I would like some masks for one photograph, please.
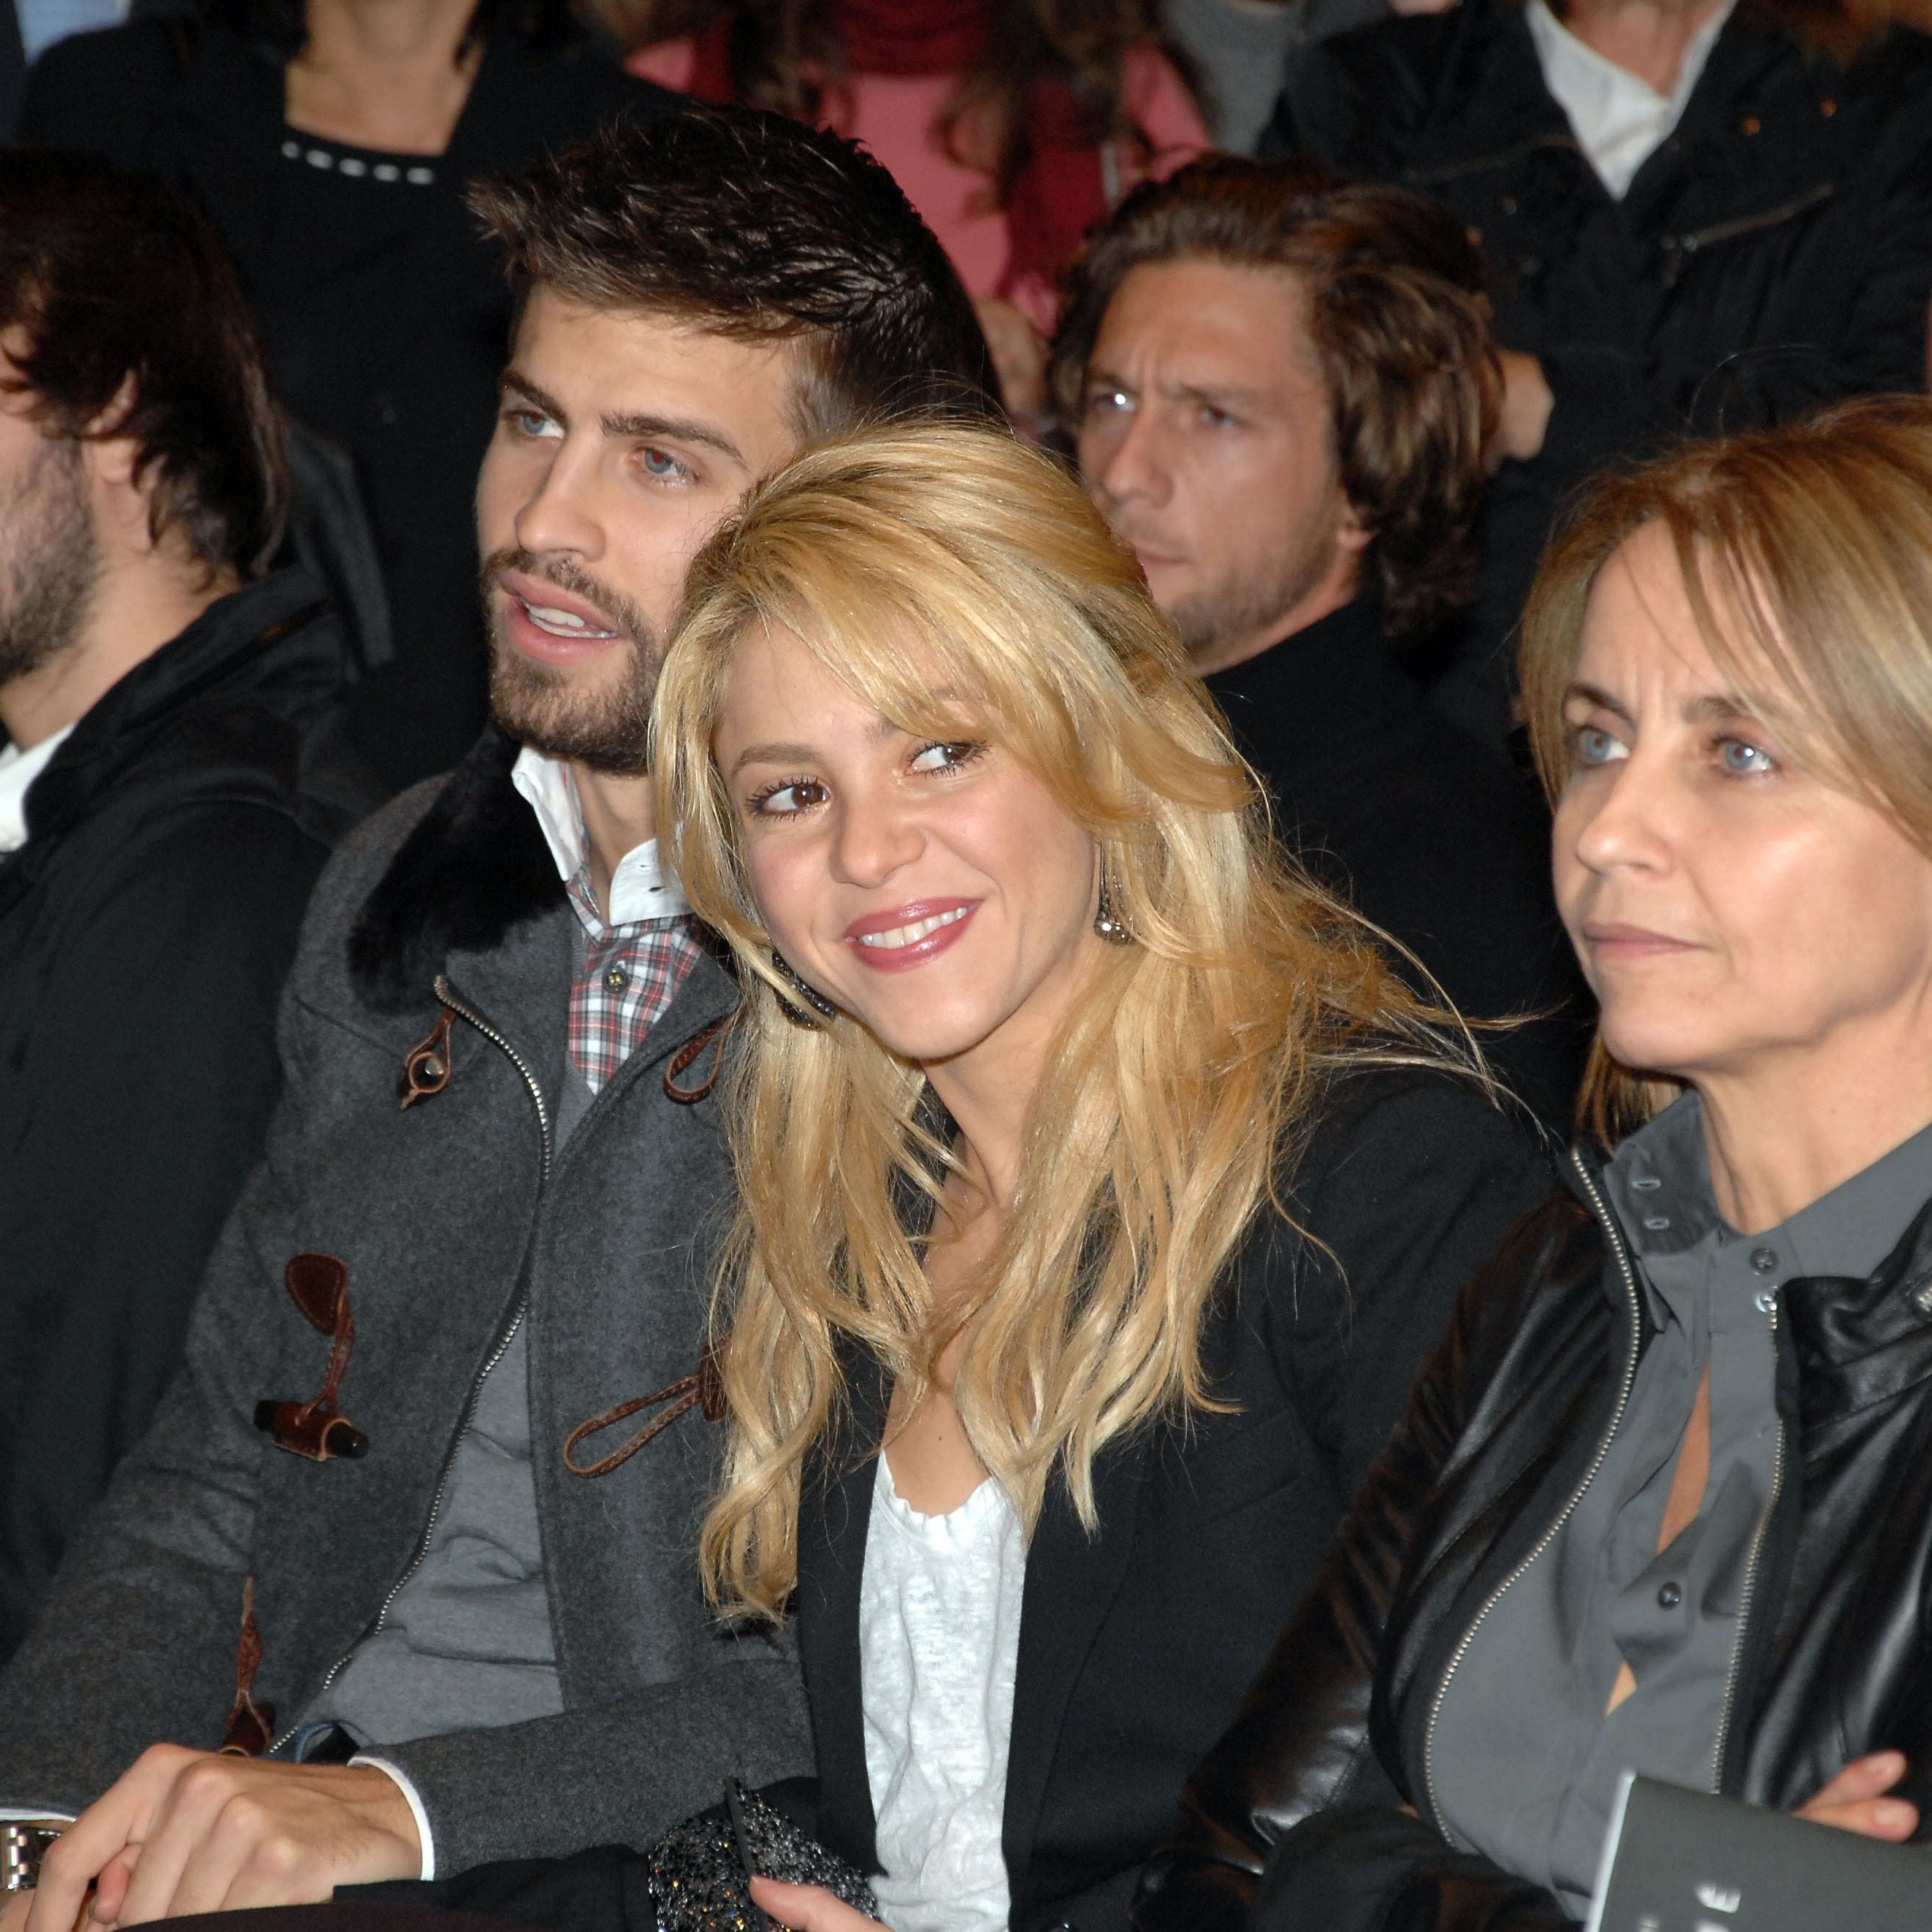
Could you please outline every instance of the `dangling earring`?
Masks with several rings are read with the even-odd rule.
[[[835,1003],[802,979],[776,948],[770,955],[772,968],[798,994],[806,1006],[827,1022],[836,1017],[839,1010]],[[798,1024],[816,1030],[818,1024],[807,1013],[781,997],[778,1003],[787,1017]]]
[[[1096,936],[1109,944],[1123,946],[1133,944],[1134,935],[1115,912],[1112,904],[1104,863],[1100,869],[1097,904],[1093,928]]]

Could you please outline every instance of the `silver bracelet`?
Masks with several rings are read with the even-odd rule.
[[[41,1860],[47,1846],[63,1834],[68,1820],[47,1819],[8,1821],[0,1824],[0,1893],[13,1893],[36,1888]]]

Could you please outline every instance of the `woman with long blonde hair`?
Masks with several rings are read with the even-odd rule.
[[[718,1285],[713,1347],[730,1417],[723,1478],[703,1532],[704,1570],[721,1611],[796,1624],[818,1737],[819,1834],[872,1880],[894,1930],[1124,1923],[1136,1867],[1162,1832],[1186,1764],[1229,1716],[1271,1628],[1306,1584],[1461,1278],[1546,1180],[1450,1018],[1417,1001],[1352,914],[1271,851],[1250,781],[1126,554],[1058,466],[998,432],[942,426],[870,434],[804,457],[761,488],[698,559],[653,717],[661,835],[692,905],[730,946],[745,998],[719,1053],[742,1204]],[[814,1932],[857,1919],[829,1894],[758,1886],[767,1910]]]

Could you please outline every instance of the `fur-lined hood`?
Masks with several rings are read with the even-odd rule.
[[[347,964],[357,994],[378,1010],[396,1012],[418,1004],[454,950],[486,950],[496,947],[516,927],[554,911],[565,898],[562,881],[534,815],[510,782],[519,744],[493,723],[460,765],[442,782],[433,801],[401,843],[366,900],[349,937]]]

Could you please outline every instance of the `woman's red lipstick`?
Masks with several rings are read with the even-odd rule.
[[[945,951],[963,936],[981,901],[968,898],[928,898],[862,916],[850,922],[842,936],[857,958],[872,970],[888,972],[904,971],[922,964]]]

